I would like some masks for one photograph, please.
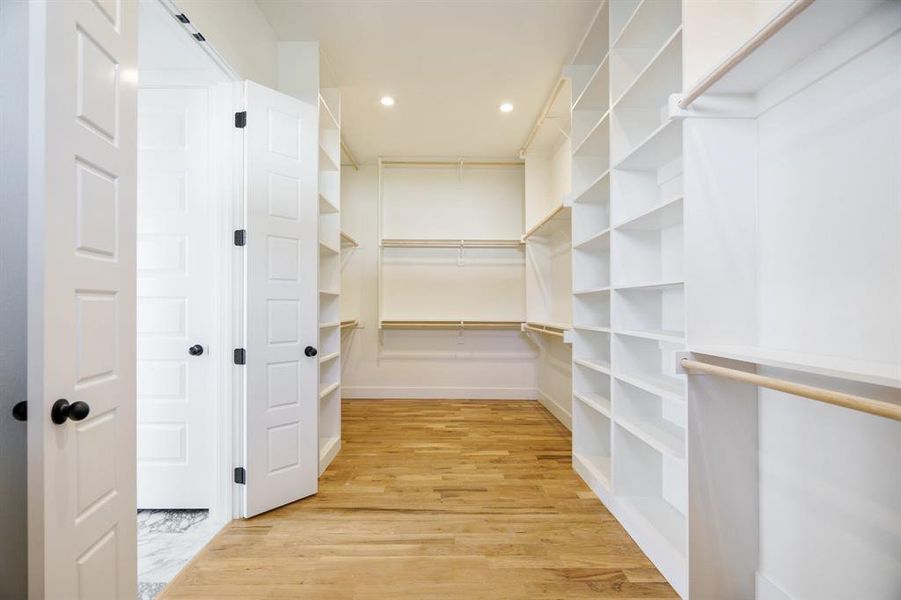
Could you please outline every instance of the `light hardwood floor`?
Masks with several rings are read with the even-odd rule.
[[[571,469],[570,433],[535,401],[413,401],[356,400],[343,402],[344,448],[321,480],[318,495],[252,519],[232,522],[163,593],[165,599],[238,598],[416,599],[451,598],[457,599],[676,598],[676,594],[620,526]]]

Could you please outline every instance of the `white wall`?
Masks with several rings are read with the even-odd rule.
[[[11,415],[13,404],[26,399],[26,203],[27,101],[27,3],[10,0],[0,0],[0,229],[4,232],[0,236],[0,483],[0,598],[25,598],[27,584],[26,479],[26,423],[14,420]]]
[[[513,331],[418,331],[378,330],[377,298],[378,232],[378,166],[361,166],[360,171],[345,167],[342,174],[342,229],[361,243],[359,248],[345,251],[342,279],[342,319],[358,319],[364,327],[344,333],[342,364],[342,387],[344,397],[474,398],[535,398],[536,378],[535,348],[521,333]]]
[[[273,88],[277,87],[277,39],[273,30],[254,0],[230,0],[226,2],[219,0],[176,0],[176,4],[202,34],[242,77]]]

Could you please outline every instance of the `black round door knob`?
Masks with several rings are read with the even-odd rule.
[[[79,400],[71,404],[65,399],[59,399],[53,405],[51,409],[51,419],[54,424],[63,424],[68,419],[75,421],[80,421],[86,418],[90,412],[90,408],[88,404]]]
[[[318,354],[318,350],[314,347],[311,346],[307,346],[304,351],[304,354],[308,357],[313,357],[317,355]]]
[[[203,354],[204,350],[204,349],[201,345],[197,344],[195,344],[188,349],[189,354],[193,356],[198,356]]]
[[[15,420],[20,421],[27,421],[27,401],[20,401],[13,406],[12,411],[12,415]]]

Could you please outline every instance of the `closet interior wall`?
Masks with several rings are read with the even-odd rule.
[[[535,349],[519,330],[525,317],[524,252],[520,239],[523,222],[523,166],[516,161],[490,161],[492,165],[478,165],[479,161],[440,159],[437,164],[399,164],[402,160],[385,159],[380,166],[362,165],[359,170],[343,170],[342,226],[360,243],[350,254],[343,272],[343,311],[360,322],[346,350],[343,395],[349,398],[535,398]]]

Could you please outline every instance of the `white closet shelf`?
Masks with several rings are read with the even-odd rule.
[[[612,418],[611,404],[610,399],[596,393],[585,393],[573,391],[573,397],[590,408],[609,418]]]
[[[608,285],[603,287],[585,288],[581,289],[573,290],[573,295],[582,295],[601,294],[605,294],[610,292],[611,289]]]
[[[666,105],[669,96],[673,89],[671,82],[664,78],[673,70],[667,60],[681,66],[681,43],[682,29],[680,25],[667,39],[664,43],[616,100],[612,104],[614,111],[618,108],[652,108],[657,109]],[[656,73],[658,65],[664,73]]]
[[[650,527],[645,529],[647,534],[659,536],[671,549],[678,556],[684,561],[687,553],[687,518],[674,507],[662,498],[654,496],[622,496],[618,498],[623,508],[636,514],[646,521]]]
[[[330,245],[326,242],[324,240],[320,239],[319,243],[320,251],[324,251],[331,254],[336,254],[341,253],[339,249]]]
[[[571,218],[571,206],[565,203],[561,203],[542,218],[534,225],[521,237],[521,241],[525,242],[531,237],[536,235],[545,236],[550,235],[569,225]]]
[[[340,383],[335,382],[320,389],[320,393],[319,396],[320,400],[324,399],[330,394],[339,388]]]
[[[320,471],[324,468],[322,465],[327,465],[338,451],[340,446],[340,437],[321,437],[319,440],[319,449]]]
[[[657,373],[643,373],[639,374],[629,373],[617,373],[613,376],[619,380],[638,388],[660,397],[675,400],[684,400],[685,396],[684,385],[670,377]]]
[[[689,89],[678,103],[680,108],[685,108],[706,95],[723,95],[752,96],[845,30],[851,25],[879,6],[878,2],[863,1],[847,2],[815,2],[811,0],[795,0]]]
[[[601,361],[596,359],[590,359],[579,358],[573,360],[574,364],[608,375],[611,375],[610,363]]]
[[[506,321],[454,320],[385,320],[380,322],[380,328],[385,329],[478,329],[487,330],[510,329],[521,329],[522,321]]]
[[[663,280],[661,281],[640,282],[621,284],[617,284],[612,287],[617,290],[662,290],[684,285],[684,280]]]
[[[681,4],[670,5],[653,0],[641,0],[637,5],[613,42],[610,48],[621,49],[648,48],[648,39],[658,39],[663,37],[681,22]],[[669,10],[671,14],[659,12]],[[665,30],[661,36],[661,27]]]
[[[341,352],[334,352],[327,355],[321,356],[319,361],[321,365],[322,364],[329,362],[339,357],[340,353]]]
[[[342,246],[348,246],[358,248],[359,244],[354,238],[342,231],[340,233],[340,241]]]
[[[657,230],[681,224],[683,219],[683,198],[681,195],[666,200],[620,222],[613,228],[628,230]]]
[[[603,173],[583,188],[574,194],[570,195],[568,204],[587,203],[609,202],[610,197],[609,190],[609,181],[609,176],[610,172],[609,169]]]
[[[528,330],[543,334],[550,335],[562,338],[565,337],[565,332],[571,330],[571,324],[551,323],[533,322],[529,321],[529,322],[522,323],[523,330]]]
[[[614,418],[618,424],[631,433],[638,439],[642,441],[659,452],[680,460],[684,460],[686,454],[685,429],[662,418],[637,418],[619,415]]]
[[[357,328],[359,325],[359,321],[355,319],[348,320],[342,320],[339,325],[340,329]]]
[[[574,144],[572,152],[573,157],[606,157],[609,153],[609,122],[610,112],[608,109],[596,123],[592,126],[583,139]]]
[[[688,348],[691,353],[751,363],[763,366],[789,370],[892,388],[901,388],[901,365],[861,360],[772,349],[753,346],[725,346],[699,345]]]
[[[611,460],[609,456],[591,456],[576,452],[574,452],[573,457],[583,468],[587,470],[594,479],[605,489],[610,489],[610,480]]]
[[[333,321],[335,322],[328,322],[320,323],[319,327],[322,329],[336,327],[340,327],[341,323],[337,321]]]
[[[574,241],[573,246],[574,249],[602,249],[609,248],[610,244],[610,229],[608,228],[577,242]]]
[[[622,330],[618,329],[613,333],[621,335],[671,343],[684,344],[686,339],[684,332],[677,331],[636,329]]]
[[[481,248],[522,248],[524,241],[517,239],[423,239],[395,238],[387,239],[381,241],[381,247],[388,248],[460,248],[464,247]]]
[[[319,198],[319,210],[320,214],[328,214],[340,212],[336,204],[329,198],[320,191]]]
[[[572,111],[606,111],[609,107],[609,53],[592,73],[589,77],[587,82],[581,92],[572,104]]]
[[[320,117],[320,129],[333,129],[337,130],[341,128],[338,120],[326,101],[320,93],[319,97]]]
[[[326,290],[320,289],[322,290],[319,290],[320,295],[335,296],[339,296],[341,292],[337,291]]]
[[[624,157],[617,161],[614,168],[622,170],[655,170],[665,165],[680,156],[682,152],[682,124],[680,120],[669,119],[652,132],[641,142],[627,153]]]
[[[336,161],[324,147],[320,143],[319,150],[319,171],[340,171],[340,161]]]
[[[611,333],[611,328],[609,327],[594,326],[582,325],[577,324],[573,326],[573,329],[582,331],[586,331],[600,333]]]

